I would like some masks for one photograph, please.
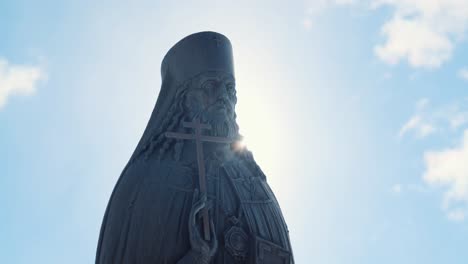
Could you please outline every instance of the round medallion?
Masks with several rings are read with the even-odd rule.
[[[248,236],[241,227],[233,226],[226,232],[224,237],[225,239],[225,245],[226,249],[234,258],[238,260],[242,260],[246,258],[248,251]]]

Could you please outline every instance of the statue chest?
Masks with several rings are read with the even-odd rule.
[[[273,263],[289,264],[291,255],[287,228],[275,198],[265,179],[256,173],[256,171],[242,162],[234,161],[225,164],[207,163],[207,173],[208,197],[214,201],[212,213],[216,228],[216,232],[220,246],[217,254],[213,263]]]

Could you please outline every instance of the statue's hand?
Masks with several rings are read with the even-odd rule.
[[[194,192],[192,206],[189,218],[189,237],[191,246],[191,250],[177,263],[180,264],[208,264],[217,251],[218,242],[217,241],[214,225],[212,220],[210,220],[210,226],[212,237],[210,244],[202,238],[199,228],[197,224],[197,219],[200,218],[199,212],[205,207],[209,209],[212,204],[207,201],[206,193],[200,194],[197,188]]]

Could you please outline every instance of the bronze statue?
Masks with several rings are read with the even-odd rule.
[[[199,264],[217,263],[230,264],[238,263],[294,264],[287,227],[276,199],[267,182],[264,174],[254,160],[251,152],[237,144],[240,139],[235,111],[236,93],[231,42],[224,36],[214,32],[201,32],[187,36],[172,47],[163,59],[161,70],[162,86],[153,112],[146,129],[130,160],[120,176],[109,201],[101,228],[96,257],[96,264],[138,263]]]

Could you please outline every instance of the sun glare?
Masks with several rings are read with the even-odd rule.
[[[242,137],[241,139],[233,143],[233,148],[234,150],[240,152],[238,151],[243,151],[246,147],[246,145],[245,138]]]

